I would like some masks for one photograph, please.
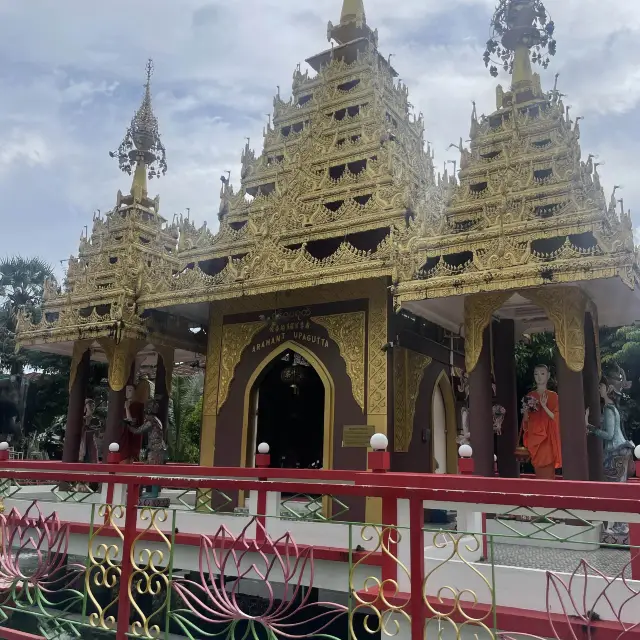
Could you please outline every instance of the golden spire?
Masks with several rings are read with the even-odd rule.
[[[121,144],[116,152],[110,152],[110,157],[118,157],[120,169],[129,175],[133,174],[133,180],[131,190],[134,202],[142,202],[147,196],[147,178],[151,179],[166,174],[167,169],[165,149],[161,141],[158,126],[158,121],[153,110],[151,95],[151,77],[153,73],[153,63],[150,58],[146,66],[146,80],[142,102],[135,114]]]
[[[340,24],[343,25],[353,21],[360,24],[366,24],[366,18],[363,0],[343,0],[343,8],[342,8]]]
[[[492,59],[498,59],[505,70],[512,73],[512,92],[517,93],[526,93],[531,96],[542,92],[538,90],[538,79],[532,71],[532,61],[546,68],[549,63],[549,57],[556,54],[556,42],[553,37],[555,27],[548,15],[541,0],[500,0],[492,21],[493,34],[487,45],[484,57],[485,64],[488,68]],[[494,77],[498,75],[498,65],[492,65],[489,70]],[[532,58],[530,49],[536,48]]]
[[[366,17],[363,0],[343,0],[340,22],[338,25],[334,26],[332,22],[328,22],[328,28],[327,32],[329,40],[334,40],[341,45],[363,37],[371,38],[377,44],[377,30],[373,31],[366,25]]]

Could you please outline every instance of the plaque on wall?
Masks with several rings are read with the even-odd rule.
[[[343,432],[342,447],[349,448],[368,448],[370,445],[370,440],[375,432],[375,427],[367,425],[358,425],[348,426],[346,424],[343,428]]]

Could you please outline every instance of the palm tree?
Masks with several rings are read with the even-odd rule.
[[[11,256],[0,260],[0,369],[8,370],[12,374],[22,373],[25,362],[24,358],[15,353],[15,330],[18,311],[23,308],[31,311],[38,308],[42,302],[45,278],[54,276],[51,266],[40,258],[25,258],[21,256]]]
[[[191,456],[192,440],[199,435],[191,433],[194,420],[194,411],[196,411],[203,392],[204,376],[200,373],[192,376],[181,376],[177,375],[173,377],[169,413],[169,451],[171,460],[175,462],[190,462]],[[197,425],[200,421],[198,416]]]

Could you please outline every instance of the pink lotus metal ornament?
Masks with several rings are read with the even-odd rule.
[[[49,606],[49,598],[55,594],[58,607],[70,606],[82,599],[82,594],[76,588],[78,579],[84,571],[84,566],[67,563],[68,546],[70,529],[68,523],[62,525],[56,512],[44,518],[37,503],[33,502],[23,516],[14,508],[7,514],[0,514],[1,549],[0,560],[0,604],[14,609],[23,606]]]
[[[313,547],[298,548],[290,532],[273,541],[258,518],[253,518],[237,537],[223,524],[213,536],[201,536],[200,557],[200,578],[197,582],[187,579],[174,581],[173,588],[185,608],[172,612],[172,618],[189,637],[206,637],[199,625],[224,625],[229,633],[225,637],[258,637],[260,627],[266,630],[269,638],[287,638],[294,639],[308,637],[308,632],[303,632],[300,622],[302,616],[309,615],[304,624],[312,624],[318,638],[336,619],[348,612],[348,608],[339,604],[309,602],[314,576]],[[248,607],[245,599],[240,593],[240,582],[243,578],[262,582],[266,595],[256,606]],[[246,625],[246,629],[238,630],[238,636],[233,635],[239,623]],[[276,583],[283,590],[276,596],[274,590]],[[256,539],[249,538],[249,532],[255,528]],[[318,613],[318,607],[325,608],[324,612]]]

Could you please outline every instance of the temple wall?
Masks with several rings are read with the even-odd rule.
[[[252,378],[257,369],[268,357],[271,361],[285,343],[297,344],[310,351],[325,366],[333,385],[333,426],[332,469],[366,470],[366,449],[342,448],[342,430],[345,425],[367,425],[366,413],[354,397],[353,385],[339,347],[326,328],[315,322],[313,318],[334,316],[336,323],[340,322],[339,316],[361,312],[364,330],[363,340],[367,340],[366,316],[368,307],[366,299],[285,309],[290,313],[301,313],[302,319],[283,322],[286,331],[272,331],[269,327],[259,330],[245,349],[235,369],[235,374],[229,386],[228,396],[220,408],[218,414],[214,466],[252,466],[252,462],[244,460],[243,443],[243,433],[248,418],[247,411],[248,387],[259,383],[267,368],[253,381]],[[273,311],[265,310],[255,314],[243,314],[225,318],[223,328],[232,325],[255,323],[261,315],[269,315]],[[362,344],[362,375],[366,375],[365,348]]]
[[[396,439],[391,458],[392,471],[426,473],[435,472],[433,444],[435,426],[433,422],[433,404],[435,389],[438,384],[444,402],[447,431],[447,458],[446,469],[447,473],[457,473],[457,447],[455,441],[460,421],[460,406],[455,397],[450,374],[449,349],[408,331],[400,331],[399,342],[406,353],[404,367],[399,368],[394,380],[397,392],[401,386],[405,390],[393,395],[397,398],[394,403],[395,430],[405,429],[405,438]],[[463,355],[454,354],[454,366],[462,368],[464,364]],[[396,403],[403,402],[405,406],[399,410]]]

